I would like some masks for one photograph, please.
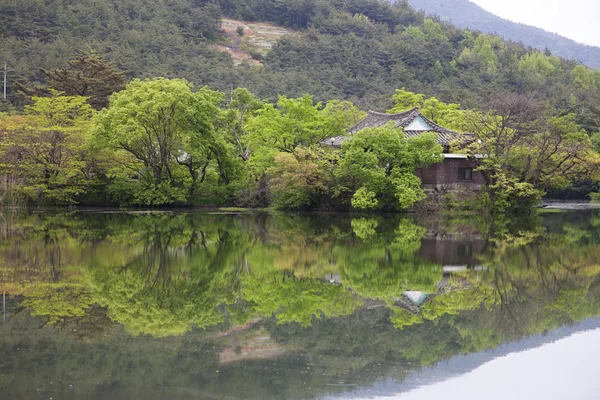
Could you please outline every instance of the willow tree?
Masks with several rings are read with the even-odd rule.
[[[136,204],[159,205],[193,201],[200,184],[208,180],[215,185],[228,183],[231,170],[230,149],[223,135],[214,125],[220,113],[218,106],[223,99],[221,93],[204,88],[196,92],[192,92],[192,85],[184,79],[153,79],[132,81],[125,90],[112,96],[109,108],[101,111],[94,122],[93,137],[95,146],[112,148],[115,152],[115,159],[120,160],[120,165],[112,170],[112,175],[115,179],[112,186],[112,191],[120,202]]]

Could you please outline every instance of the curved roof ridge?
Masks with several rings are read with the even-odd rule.
[[[347,136],[340,136],[328,139],[326,143],[338,148],[348,136],[367,128],[381,127],[393,120],[397,127],[406,128],[418,117],[422,118],[424,122],[430,126],[432,130],[405,130],[406,137],[414,137],[428,131],[438,133],[438,143],[444,145],[448,145],[457,140],[466,143],[474,140],[474,135],[470,133],[462,133],[448,129],[434,122],[428,118],[420,111],[418,107],[415,107],[402,113],[390,114],[369,110],[367,116],[347,130]]]
[[[397,117],[406,116],[416,111],[420,111],[418,107],[413,107],[412,109],[399,113],[395,113],[389,114],[391,113],[380,112],[372,110],[368,110],[368,113],[373,115],[384,116],[392,118]]]

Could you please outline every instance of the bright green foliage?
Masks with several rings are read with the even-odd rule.
[[[498,63],[498,52],[504,50],[504,42],[496,36],[482,35],[478,36],[472,48],[468,47],[464,48],[464,49],[456,61],[462,66],[475,68],[489,75],[493,74],[497,71]]]
[[[421,187],[421,180],[411,172],[406,172],[404,173],[395,173],[390,176],[393,187],[395,191],[394,195],[396,198],[400,209],[407,209],[418,202],[422,200],[426,197]]]
[[[448,42],[448,38],[444,33],[440,24],[429,18],[425,18],[424,23],[424,31],[428,41],[437,44]]]
[[[399,113],[410,110],[415,107],[422,107],[425,95],[411,92],[408,91],[404,89],[397,89],[395,93],[392,97],[395,104],[393,108],[387,111],[389,113]]]
[[[425,98],[424,94],[418,94],[401,89],[397,89],[395,94],[392,97],[395,103],[394,107],[387,112],[390,113],[399,113],[410,110],[411,108],[418,107],[423,114],[434,122],[449,129],[455,129],[461,132],[465,127],[465,112],[460,109],[460,104],[448,104],[441,101],[434,97]]]
[[[573,84],[577,87],[585,90],[589,90],[595,88],[600,88],[600,71],[595,70],[591,70],[581,65],[577,65],[572,69],[571,74],[571,79]]]
[[[545,79],[554,74],[562,73],[562,69],[560,61],[557,57],[547,55],[540,53],[535,53],[531,54],[527,54],[520,59],[519,64],[519,71],[522,75],[522,79],[531,84],[532,83],[541,84]]]
[[[366,208],[391,209],[406,209],[426,196],[420,186],[420,180],[413,174],[415,169],[424,167],[442,160],[442,147],[436,143],[434,135],[424,134],[412,139],[406,139],[402,131],[398,129],[391,123],[384,127],[366,129],[355,134],[342,144],[342,158],[339,169],[336,173],[342,184],[352,192],[354,197],[352,202],[355,207]]]
[[[350,101],[332,100],[327,102],[325,107],[323,108],[322,113],[326,119],[326,125],[323,129],[327,132],[332,132],[332,135],[338,132],[344,132],[353,126],[365,117],[368,114],[361,110]]]
[[[333,172],[333,163],[339,161],[336,155],[319,147],[311,147],[307,148],[298,146],[293,153],[280,152],[275,158],[276,166],[268,169],[267,174],[270,178],[269,187],[274,207],[282,209],[304,209],[312,207],[325,205],[330,194],[334,179]]]
[[[411,26],[413,25],[406,27],[404,31],[404,34],[411,37],[415,39],[425,39],[426,35],[423,31],[419,26]]]
[[[32,309],[32,315],[44,316],[48,318],[48,324],[51,325],[70,317],[80,317],[85,315],[87,310],[94,302],[94,297],[87,286],[79,282],[75,283],[63,282],[58,284],[41,284],[26,293],[23,305]]]
[[[325,138],[342,132],[342,127],[327,120],[326,116],[321,110],[321,103],[314,103],[311,95],[306,95],[297,99],[290,99],[284,96],[280,96],[276,106],[268,105],[258,112],[258,116],[250,120],[246,129],[250,132],[249,142],[256,152],[269,150],[274,151],[292,152],[299,145],[310,146]],[[325,130],[326,126],[331,130]]]
[[[345,125],[359,113],[348,105],[341,103],[332,106],[326,111],[322,109],[321,103],[314,103],[312,96],[306,95],[296,99],[290,99],[281,95],[276,105],[269,104],[256,112],[257,116],[249,120],[245,128],[248,133],[247,140],[251,150],[252,156],[249,163],[254,175],[259,176],[268,168],[273,166],[276,155],[280,152],[292,153],[299,145],[307,147],[315,145],[321,140],[327,137],[343,134]]]
[[[217,106],[222,100],[222,94],[204,88],[194,94],[191,89],[191,85],[184,80],[153,79],[144,81],[136,80],[130,83],[125,90],[116,94],[111,98],[110,107],[99,113],[93,133],[95,145],[114,149],[119,157],[131,158],[112,171],[115,181],[111,189],[121,204],[160,205],[193,201],[198,187],[206,181],[214,185],[229,183],[231,171],[227,143],[222,135],[215,128],[215,122],[219,112]]]
[[[498,213],[506,212],[510,210],[521,212],[528,212],[534,208],[541,200],[542,192],[529,182],[522,182],[515,178],[508,177],[506,173],[497,170],[491,177],[493,183],[488,186],[486,191],[480,196],[480,205],[486,210],[498,211]]]
[[[231,100],[228,104],[226,109],[223,113],[222,119],[222,123],[230,135],[229,139],[234,145],[237,151],[237,155],[244,161],[248,161],[251,155],[251,150],[247,134],[246,125],[250,119],[257,116],[259,110],[264,109],[265,103],[261,101],[253,94],[244,88],[237,88],[231,94]]]
[[[369,191],[366,187],[362,187],[356,191],[352,197],[351,202],[353,208],[361,210],[365,210],[374,209],[378,206],[379,202],[376,198],[376,193],[372,191]]]
[[[26,108],[27,117],[19,124],[13,124],[7,129],[0,133],[0,148],[5,169],[8,173],[21,179],[17,190],[29,200],[36,203],[59,204],[76,203],[78,195],[85,190],[89,178],[85,153],[87,129],[94,111],[86,102],[86,97],[64,96],[53,90],[51,97],[33,97],[34,104]]]
[[[470,48],[474,47],[475,43],[475,39],[472,32],[469,30],[464,30],[462,33],[462,38],[463,38],[460,42],[461,47],[466,48]]]

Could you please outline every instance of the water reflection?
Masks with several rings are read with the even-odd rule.
[[[401,382],[424,366],[430,366],[458,355],[473,354],[600,315],[600,214],[596,211],[550,213],[524,221],[402,217],[398,216],[354,217],[335,215],[302,215],[166,213],[5,213],[0,231],[0,290],[7,292],[7,321],[0,326],[0,389],[14,398],[29,398],[32,391],[60,394],[59,398],[231,398],[306,398],[349,393],[383,380]]]

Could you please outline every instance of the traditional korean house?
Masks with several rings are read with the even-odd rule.
[[[444,160],[440,163],[415,171],[416,175],[420,178],[424,189],[429,190],[456,190],[461,189],[465,190],[478,191],[485,185],[485,180],[481,172],[475,171],[476,161],[462,154],[451,153],[451,147],[459,146],[465,146],[475,140],[472,134],[459,133],[443,127],[430,120],[421,113],[417,107],[403,113],[391,114],[369,111],[367,116],[353,127],[349,129],[346,135],[325,139],[322,143],[339,149],[343,142],[352,135],[364,129],[383,126],[390,122],[394,122],[397,128],[402,128],[407,138],[415,137],[424,133],[436,133],[438,137],[437,141],[443,148]]]

